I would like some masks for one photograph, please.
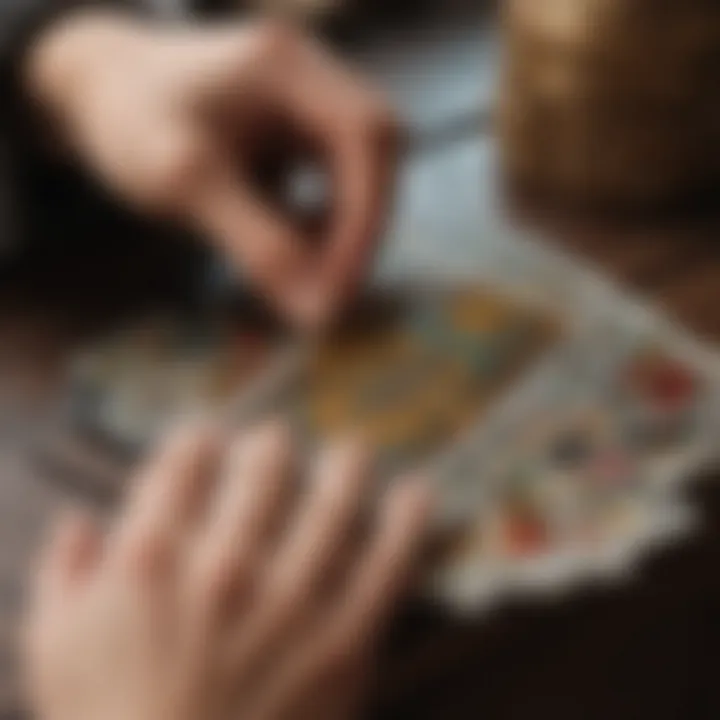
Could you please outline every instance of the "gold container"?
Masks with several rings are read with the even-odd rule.
[[[504,5],[505,55],[499,112],[502,156],[506,174],[520,185],[574,203],[630,206],[663,204],[715,189],[720,193],[720,0],[506,0]]]

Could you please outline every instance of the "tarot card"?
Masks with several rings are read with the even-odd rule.
[[[648,549],[678,537],[692,526],[693,516],[673,488],[712,453],[719,428],[720,376],[716,354],[698,346],[642,303],[635,302],[577,264],[508,239],[514,249],[481,280],[463,276],[390,284],[370,292],[333,334],[289,348],[228,327],[200,340],[154,328],[148,341],[125,336],[92,352],[80,363],[85,405],[95,424],[137,445],[149,442],[174,416],[201,411],[219,414],[231,425],[252,422],[271,412],[291,419],[307,459],[323,444],[339,436],[361,435],[376,452],[378,474],[387,479],[420,467],[439,490],[438,547],[428,571],[427,589],[452,606],[479,610],[513,592],[557,592],[588,579],[609,579],[630,571]]]
[[[632,569],[647,549],[676,537],[691,526],[694,514],[664,489],[663,475],[674,478],[698,463],[700,441],[713,428],[707,408],[716,404],[718,383],[693,353],[680,352],[681,344],[646,308],[607,291],[594,277],[580,294],[577,273],[564,281],[562,292],[577,301],[538,300],[544,282],[514,290],[507,277],[496,285],[459,278],[415,287],[391,297],[377,297],[352,324],[308,351],[294,382],[273,396],[269,408],[292,415],[308,452],[337,435],[361,433],[378,452],[381,474],[388,477],[419,466],[425,469],[439,488],[441,510],[437,527],[443,537],[456,539],[435,555],[427,586],[452,605],[466,601],[477,608],[514,591],[561,590],[585,579],[615,577]],[[668,466],[666,458],[684,459]]]
[[[465,509],[471,508],[457,534],[463,541],[437,562],[430,590],[455,606],[495,600],[519,591],[557,593],[582,581],[605,579],[630,571],[644,551],[676,536],[690,525],[693,515],[666,494],[655,492],[641,459],[628,454],[617,441],[610,412],[601,405],[570,406],[565,412],[545,405],[523,413],[514,433],[507,435],[507,445],[495,445],[493,461],[481,464],[473,477],[483,476],[484,497],[465,498]],[[472,478],[472,470],[466,464],[465,471]]]
[[[557,537],[553,528],[539,510],[529,510],[525,507],[485,507],[477,516],[476,521],[463,527],[463,532],[456,533],[454,544],[446,546],[427,576],[424,592],[459,612],[475,614],[482,612],[512,596],[532,596],[555,597],[570,592],[579,585],[616,582],[630,576],[646,553],[687,535],[697,524],[697,514],[683,502],[654,507],[636,501],[624,500],[606,509],[592,527],[592,534],[581,542],[570,543]]]
[[[500,399],[514,381],[535,364],[561,336],[561,328],[552,316],[483,287],[459,286],[454,288],[422,286],[375,296],[349,324],[309,350],[293,388],[273,403],[274,410],[291,415],[308,450],[342,435],[359,435],[374,449],[380,474],[390,476],[427,464],[434,456],[457,440]]]
[[[616,578],[632,570],[648,550],[682,536],[696,524],[696,514],[671,489],[717,455],[715,439],[720,428],[720,371],[716,354],[691,339],[647,305],[628,296],[588,270],[536,249],[546,266],[558,260],[556,275],[566,275],[561,293],[546,297],[545,307],[556,306],[565,292],[565,339],[537,373],[514,389],[501,413],[484,418],[472,443],[454,447],[448,454],[448,465],[460,466],[465,478],[453,485],[464,493],[455,503],[464,510],[465,523],[457,533],[465,540],[436,564],[432,590],[457,607],[476,608],[516,590],[558,591],[590,578]],[[519,277],[526,295],[541,295],[546,281],[529,283],[527,257]],[[478,474],[491,489],[476,497],[466,491],[476,488]]]

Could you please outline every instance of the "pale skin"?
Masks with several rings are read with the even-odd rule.
[[[425,484],[417,479],[400,480],[385,491],[373,512],[359,523],[362,498],[370,491],[367,459],[356,445],[346,444],[329,449],[320,457],[301,492],[294,483],[292,448],[286,430],[274,422],[228,441],[208,428],[184,428],[162,445],[137,474],[125,506],[110,527],[103,530],[88,516],[75,513],[61,521],[42,555],[26,630],[26,676],[31,704],[39,720],[278,720],[282,718],[327,720],[352,717],[358,707],[376,644],[401,593],[406,589],[420,554],[431,503]]]
[[[25,635],[27,692],[38,720],[319,720],[351,717],[368,679],[369,661],[389,615],[413,572],[429,512],[428,491],[417,481],[400,481],[385,493],[358,533],[360,509],[367,507],[371,474],[356,447],[333,448],[321,457],[300,493],[294,493],[292,451],[286,432],[275,423],[230,441],[210,429],[183,430],[162,446],[138,473],[128,500],[111,527],[102,529],[85,514],[73,513],[60,522],[41,559]],[[106,11],[79,11],[51,24],[28,51],[23,76],[26,91],[48,122],[54,149],[68,154],[133,210],[188,225],[244,272],[278,311],[303,330],[318,330],[330,322],[361,281],[387,214],[400,146],[398,124],[386,102],[321,47],[293,31],[271,23],[161,26]],[[278,121],[317,148],[332,182],[331,211],[319,243],[308,243],[304,231],[266,202],[252,182],[248,165],[257,137]]]
[[[152,24],[135,18],[96,10],[67,15],[47,29],[28,52],[24,73],[25,89],[48,121],[56,147],[70,154],[123,202],[138,211],[182,224],[196,231],[247,275],[279,312],[305,330],[324,326],[356,289],[366,269],[383,226],[394,185],[400,138],[398,121],[384,99],[318,44],[289,28],[271,22],[233,23],[214,26]],[[320,237],[308,244],[305,232],[264,200],[253,183],[248,164],[255,146],[281,122],[283,142],[293,135],[312,145],[331,180],[331,208]]]

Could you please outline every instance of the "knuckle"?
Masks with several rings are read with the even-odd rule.
[[[349,628],[343,632],[339,632],[328,645],[326,651],[326,661],[330,669],[335,669],[337,672],[352,664],[353,660],[360,653],[361,638],[358,634],[351,632]]]
[[[306,613],[311,603],[311,592],[309,583],[297,580],[292,582],[284,582],[277,584],[274,593],[274,598],[272,602],[278,621],[289,621],[294,618],[302,616]]]
[[[206,562],[205,566],[200,574],[198,585],[198,594],[200,601],[200,607],[204,610],[208,610],[212,611],[223,605],[226,598],[230,595],[232,580],[228,565],[224,560],[212,562]]]
[[[359,124],[365,135],[373,142],[389,148],[397,147],[401,145],[404,134],[403,125],[396,113],[390,108],[382,103],[377,102],[371,104],[361,116]]]
[[[159,143],[154,154],[152,163],[147,164],[153,169],[148,175],[148,193],[153,204],[165,208],[175,208],[184,204],[194,187],[201,170],[203,159],[202,149],[199,143],[187,138],[177,138],[173,140],[166,138],[163,142]]]
[[[237,604],[250,592],[253,583],[252,560],[247,554],[231,554],[227,552],[217,551],[202,561],[196,585],[200,608],[206,613],[215,614],[232,604]]]
[[[119,555],[122,565],[132,578],[144,584],[154,583],[168,575],[172,568],[172,559],[169,545],[159,533],[145,532],[136,532],[121,545]]]
[[[344,627],[331,633],[323,642],[317,643],[316,673],[322,680],[330,685],[342,679],[350,670],[356,666],[364,651],[363,638],[352,632],[350,628]]]
[[[258,21],[254,33],[255,48],[258,59],[274,63],[282,63],[295,58],[303,43],[303,38],[300,32],[289,25],[277,19],[268,18]]]
[[[273,465],[278,458],[283,457],[290,453],[291,447],[291,440],[289,430],[281,421],[270,420],[248,431],[247,435],[238,439],[232,451],[235,456],[241,460],[248,457],[252,466],[264,470]]]

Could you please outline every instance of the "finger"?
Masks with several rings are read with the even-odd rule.
[[[47,544],[39,557],[35,581],[35,600],[41,605],[55,600],[64,596],[91,574],[96,567],[102,554],[102,532],[89,514],[77,510],[67,512],[60,517]]]
[[[200,227],[240,271],[246,274],[273,306],[293,323],[302,327],[313,327],[317,324],[320,302],[315,258],[301,234],[287,221],[265,204],[250,191],[250,183],[237,180],[224,169],[219,171],[199,196],[194,214]]]
[[[337,445],[322,454],[308,485],[306,497],[300,506],[294,523],[280,549],[273,565],[269,593],[293,598],[292,606],[298,611],[308,602],[322,581],[330,572],[337,558],[341,557],[349,539],[356,528],[364,494],[368,484],[369,464],[367,453],[357,442]]]
[[[342,556],[344,540],[349,536],[360,506],[366,478],[366,459],[357,446],[346,445],[325,453],[321,459],[305,500],[301,504],[295,519],[278,549],[277,554],[270,567],[260,597],[262,601],[251,628],[240,628],[238,635],[231,639],[231,657],[235,667],[241,667],[249,661],[257,663],[261,657],[274,657],[278,643],[284,642],[299,622],[311,612],[315,593],[321,584],[324,574],[338,557]]]
[[[292,467],[292,448],[289,431],[284,424],[272,422],[247,433],[236,441],[230,451],[219,487],[208,515],[204,539],[201,544],[200,560],[215,576],[210,582],[210,591],[224,595],[241,595],[241,585],[255,575],[256,565],[266,558],[265,544],[271,542],[272,532],[277,529],[284,509]]]
[[[319,266],[318,326],[326,324],[344,298],[355,289],[373,253],[390,205],[401,143],[398,123],[386,106],[351,70],[338,64],[320,45],[305,40],[299,43],[285,37],[284,63],[267,63],[276,69],[265,76],[266,92],[281,113],[295,125],[297,131],[310,140],[323,152],[333,182],[331,219],[322,244],[323,250]],[[287,72],[290,61],[293,73]]]
[[[259,697],[255,717],[265,719],[281,717],[315,686],[337,687],[339,674],[354,668],[358,673],[363,667],[363,661],[372,650],[390,610],[394,607],[400,594],[406,587],[422,545],[430,507],[430,498],[424,483],[406,480],[390,490],[383,504],[378,528],[350,578],[345,599],[325,614],[314,635],[285,660],[272,679],[270,690]],[[364,675],[358,674],[355,678],[360,682]]]
[[[427,532],[432,503],[431,494],[423,479],[411,478],[396,482],[387,493],[381,507],[378,525],[348,582],[346,600],[337,624],[339,637],[346,637],[346,643],[352,645],[374,640],[382,629],[385,620],[407,587],[416,569]]]
[[[374,254],[391,206],[399,156],[400,138],[399,127],[386,113],[374,112],[360,115],[353,123],[349,123],[332,138],[330,148],[332,173],[335,183],[331,221],[322,262],[322,281],[328,290],[330,303],[337,308],[353,294],[364,275]]]
[[[141,470],[112,541],[112,551],[117,555],[142,565],[146,563],[150,571],[156,563],[164,563],[173,550],[179,550],[181,536],[194,525],[206,503],[213,484],[222,439],[212,428],[204,426],[183,426],[173,432]]]

